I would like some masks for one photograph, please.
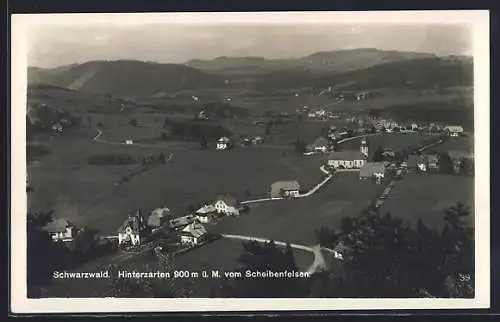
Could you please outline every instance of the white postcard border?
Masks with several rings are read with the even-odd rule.
[[[488,308],[490,304],[490,248],[489,141],[489,12],[484,10],[467,11],[463,11],[323,12],[204,13],[82,14],[48,14],[12,15],[11,48],[11,180],[11,248],[11,312],[16,313],[44,313],[187,312],[228,311],[334,310],[428,309]],[[26,229],[27,197],[25,184],[26,176],[26,157],[25,153],[26,131],[27,44],[26,39],[29,29],[39,24],[88,24],[89,20],[93,24],[103,23],[116,24],[150,24],[159,23],[192,24],[248,23],[269,24],[293,24],[302,23],[323,24],[360,22],[365,23],[430,23],[443,24],[464,23],[473,25],[474,51],[475,155],[475,185],[476,297],[472,299],[251,299],[199,299],[195,298],[165,299],[96,298],[88,299],[28,299],[26,289],[26,257],[27,235]]]

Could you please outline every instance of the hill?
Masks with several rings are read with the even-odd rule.
[[[131,99],[147,97],[161,93],[171,93],[185,89],[216,87],[222,83],[219,77],[207,74],[196,69],[183,65],[154,63],[137,61],[120,60],[116,61],[93,61],[85,63],[46,70],[37,68],[29,68],[28,73],[28,84],[46,84],[75,90],[88,93],[109,94]]]
[[[253,90],[280,90],[290,88],[312,87],[318,89],[324,89],[330,87],[345,90],[367,90],[387,88],[398,89],[414,89],[418,90],[433,89],[441,89],[453,86],[471,86],[473,79],[473,66],[471,61],[440,59],[442,58],[424,58],[381,64],[363,69],[348,72],[338,73],[334,72],[326,73],[298,70],[286,70],[274,71],[266,74],[255,76],[253,82]]]
[[[378,65],[364,69],[345,73],[332,74],[319,77],[315,79],[315,86],[320,87],[331,86],[341,83],[350,83],[343,88],[356,90],[363,89],[393,88],[426,89],[432,88],[439,89],[455,86],[471,86],[473,81],[473,66],[472,61],[464,60],[453,60],[438,58],[424,58],[387,63]]]
[[[379,64],[409,60],[436,57],[434,54],[410,52],[386,51],[370,48],[362,49],[344,50],[315,53],[311,55],[299,58],[287,59],[266,59],[262,57],[219,57],[212,60],[191,60],[185,63],[185,65],[209,72],[224,74],[246,74],[250,73],[254,74],[270,72],[270,71],[284,69],[302,69],[319,72],[344,72],[367,68]]]
[[[88,93],[52,85],[42,84],[33,84],[28,86],[27,93],[27,103],[29,107],[36,108],[44,105],[49,106],[55,110],[68,112],[74,114],[90,113],[94,112],[103,113],[115,113],[119,111],[123,108],[130,108],[136,105],[127,100],[107,94],[98,94]]]

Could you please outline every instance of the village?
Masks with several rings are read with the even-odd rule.
[[[302,148],[303,157],[320,154],[325,156],[323,163],[317,165],[324,174],[324,179],[309,191],[304,191],[297,179],[291,178],[287,181],[277,181],[269,185],[267,197],[250,200],[238,200],[225,192],[212,201],[195,202],[185,215],[175,214],[166,206],[157,207],[146,217],[140,209],[127,218],[114,235],[98,237],[99,243],[113,243],[123,251],[129,252],[151,250],[156,257],[167,253],[181,254],[189,250],[200,247],[224,237],[224,234],[211,232],[211,226],[227,217],[251,216],[250,205],[272,201],[304,198],[318,192],[322,186],[335,179],[336,174],[344,172],[356,172],[359,181],[366,181],[386,187],[372,205],[374,209],[380,208],[389,196],[393,187],[403,176],[436,173],[440,172],[440,166],[449,166],[452,173],[473,172],[473,155],[451,153],[449,163],[442,163],[443,154],[429,152],[432,148],[446,141],[467,135],[461,126],[440,124],[400,123],[390,120],[373,118],[367,121],[353,116],[346,119],[347,124],[356,124],[355,128],[330,126],[326,135]],[[374,147],[369,141],[377,136],[408,135],[425,132],[430,137],[419,146],[408,146],[403,149],[397,150],[381,146]],[[54,242],[72,243],[81,230],[64,218],[58,218],[48,224],[44,229],[51,235]],[[221,137],[215,143],[215,149],[221,151],[230,151],[236,147],[231,138]],[[240,137],[240,147],[263,144],[263,137]],[[343,256],[340,245],[332,251],[336,259],[342,260]],[[343,146],[349,142],[358,143],[357,148],[344,150]],[[135,145],[132,139],[124,141],[125,145]],[[59,132],[61,129],[58,125],[55,130]]]

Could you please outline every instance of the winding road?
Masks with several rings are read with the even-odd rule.
[[[319,245],[312,246],[308,246],[291,243],[289,245],[294,249],[308,252],[314,254],[314,261],[310,266],[307,271],[310,274],[327,269],[327,265],[323,255],[321,252],[322,250],[332,254],[336,259],[342,259],[342,255],[334,250],[327,248],[322,247]],[[224,238],[241,240],[246,241],[255,241],[263,243],[269,242],[272,240],[263,238],[251,236],[234,235],[222,234],[221,236]],[[282,241],[273,241],[277,246],[286,247],[287,243]]]

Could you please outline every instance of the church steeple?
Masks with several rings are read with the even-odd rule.
[[[360,151],[362,155],[363,154],[365,158],[368,158],[368,152],[369,154],[368,147],[368,142],[366,138],[367,137],[363,137],[361,141]]]

